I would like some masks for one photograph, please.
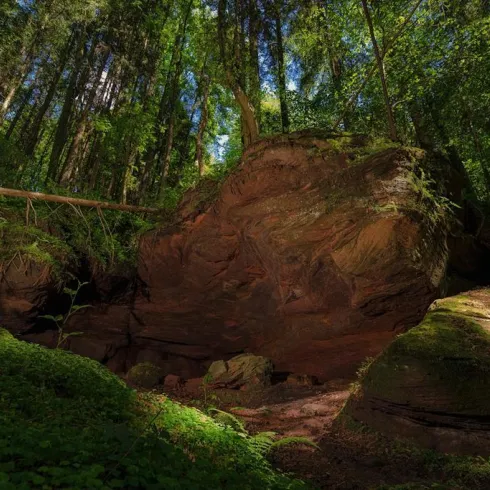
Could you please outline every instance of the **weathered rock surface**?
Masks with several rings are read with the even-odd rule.
[[[169,390],[177,390],[182,388],[184,384],[182,378],[179,376],[170,374],[165,377],[164,384],[164,389]]]
[[[212,387],[233,388],[239,388],[245,386],[266,386],[270,384],[273,369],[273,365],[271,361],[264,357],[251,354],[242,354],[227,361],[219,360],[212,363],[207,374],[209,378],[208,384]]]
[[[350,398],[345,411],[356,419],[379,431],[396,437],[407,438],[423,446],[446,452],[490,455],[490,289],[472,291],[466,294],[435,301],[422,323],[397,339],[369,367],[357,393]]]
[[[17,254],[12,260],[0,267],[0,323],[10,331],[14,333],[21,333],[29,329],[32,323],[41,312],[49,294],[55,290],[55,282],[48,267],[38,265],[32,261],[25,260]]]
[[[314,376],[299,374],[290,374],[286,380],[286,384],[293,386],[313,386],[318,384],[318,379]]]

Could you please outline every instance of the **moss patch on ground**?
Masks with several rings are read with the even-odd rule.
[[[0,487],[4,490],[53,489],[218,489],[285,489],[304,488],[305,484],[275,472],[251,439],[213,420],[200,411],[182,406],[161,395],[139,394],[125,385],[121,380],[97,362],[60,350],[49,350],[40,346],[19,341],[6,331],[0,329]]]

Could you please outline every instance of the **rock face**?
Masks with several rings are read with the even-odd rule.
[[[385,434],[409,439],[423,446],[446,452],[486,455],[490,455],[490,290],[486,289],[436,301],[421,324],[395,340],[382,355],[371,364],[356,394],[351,397],[345,409],[350,416]]]
[[[422,151],[399,148],[372,149],[364,138],[308,133],[273,138],[255,143],[245,153],[238,168],[220,186],[208,181],[185,196],[173,223],[145,236],[141,241],[137,278],[97,278],[95,287],[101,292],[96,307],[77,314],[68,330],[85,333],[69,340],[68,349],[100,360],[116,371],[126,371],[136,363],[149,362],[160,367],[164,375],[173,374],[188,378],[203,376],[212,361],[250,352],[271,359],[278,371],[316,376],[321,380],[352,375],[365,357],[376,355],[398,334],[419,322],[432,301],[439,296],[448,261],[447,228],[441,209],[427,197],[425,180],[431,162]],[[432,175],[440,183],[445,179]],[[434,167],[444,168],[444,161]]]
[[[130,330],[136,342],[158,344],[161,351],[195,360],[224,359],[244,350],[271,358],[278,370],[316,375],[321,379],[352,374],[363,358],[379,353],[397,334],[420,321],[430,303],[437,297],[447,263],[446,231],[442,223],[429,226],[424,211],[416,209],[421,197],[413,182],[413,168],[424,165],[424,152],[395,148],[379,152],[370,157],[355,157],[363,148],[363,142],[355,139],[319,139],[309,136],[295,135],[255,144],[247,150],[238,169],[223,183],[217,200],[207,207],[191,192],[180,207],[180,225],[161,230],[142,239],[138,273],[143,285],[137,290],[130,321]]]
[[[55,285],[49,269],[45,266],[41,266],[31,261],[24,260],[16,255],[8,264],[4,264],[0,270],[0,324],[16,334],[28,330],[31,324],[41,311],[49,294],[55,290]]]

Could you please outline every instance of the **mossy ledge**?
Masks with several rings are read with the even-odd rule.
[[[488,455],[490,451],[490,289],[479,289],[465,294],[435,301],[421,324],[396,339],[381,355],[366,366],[356,389],[344,411],[355,419],[383,433],[410,439],[423,446],[447,452]]]

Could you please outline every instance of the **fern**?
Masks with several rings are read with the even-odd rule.
[[[251,437],[252,446],[256,448],[262,455],[266,455],[269,453],[274,442],[274,437],[278,434],[271,432],[261,432]]]
[[[251,436],[247,430],[244,423],[234,415],[216,408],[210,408],[209,411],[214,413],[213,419],[222,425],[230,427],[248,439],[252,445],[258,452],[264,456],[269,455],[275,448],[293,444],[302,444],[319,449],[319,446],[311,440],[306,437],[293,436],[275,440],[277,433],[270,431],[261,432]]]
[[[210,408],[209,411],[214,413],[213,418],[219,423],[225,426],[228,426],[240,433],[248,435],[248,433],[243,422],[235,416],[227,412],[220,410],[216,408]]]

